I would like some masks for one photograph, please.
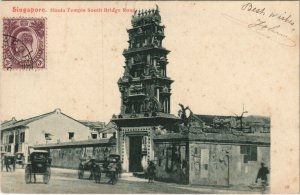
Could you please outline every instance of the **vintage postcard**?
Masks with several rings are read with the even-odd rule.
[[[1,193],[64,194],[167,194],[190,194],[201,193],[226,194],[299,193],[299,9],[297,1],[166,1],[121,1],[31,2],[5,1],[0,3],[1,58],[0,81],[1,159]]]

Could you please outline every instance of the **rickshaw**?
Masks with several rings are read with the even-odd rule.
[[[18,152],[15,154],[16,158],[15,157],[16,161],[15,163],[23,168],[25,163],[24,160],[25,162],[24,153],[20,152]]]
[[[119,155],[111,154],[109,157],[104,160],[97,160],[93,158],[86,160],[82,159],[82,160],[79,165],[78,172],[78,177],[79,179],[83,179],[84,173],[86,171],[90,171],[90,175],[89,179],[94,179],[96,183],[100,183],[101,178],[102,174],[110,179],[109,181],[112,185],[116,184],[117,181],[122,169],[121,168],[120,156]]]
[[[87,171],[91,171],[91,167],[94,160],[95,162],[95,159],[91,158],[92,159],[81,158],[80,161],[78,168],[78,177],[79,179],[83,179],[84,177],[84,172]]]
[[[51,173],[51,168],[50,170],[51,162],[52,160],[48,151],[42,150],[35,150],[30,154],[29,158],[30,162],[26,165],[25,172],[25,181],[27,184],[32,182],[32,176],[34,180],[35,183],[36,181],[36,175],[43,175],[43,183],[48,184],[50,179]]]
[[[14,155],[6,153],[7,152],[1,152],[1,170],[2,172],[5,166],[7,172],[9,170],[7,169],[8,167],[11,172],[13,168],[14,171],[15,159]],[[10,165],[13,165],[13,167],[10,167]]]

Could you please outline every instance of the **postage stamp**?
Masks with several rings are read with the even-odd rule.
[[[46,47],[46,33],[46,18],[3,18],[3,69],[42,69],[46,67],[46,55],[45,51]]]

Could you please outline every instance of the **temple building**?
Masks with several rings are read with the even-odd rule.
[[[171,86],[173,82],[167,75],[167,67],[168,63],[167,56],[169,51],[163,47],[164,31],[165,26],[161,25],[161,19],[158,8],[151,10],[139,11],[134,14],[131,21],[132,28],[127,30],[129,38],[128,42],[129,44],[128,49],[124,50],[123,54],[125,58],[124,73],[118,82],[119,89],[121,93],[121,111],[118,116],[114,116],[112,120],[119,128],[119,144],[124,170],[132,172],[143,171],[143,167],[147,165],[148,160],[154,160],[153,132],[157,127],[162,126],[170,130],[173,125],[179,119],[170,113],[170,108]]]
[[[129,36],[128,47],[122,54],[125,58],[124,73],[117,83],[121,94],[121,112],[117,115],[113,115],[112,122],[118,127],[114,129],[117,133],[116,150],[121,156],[124,171],[137,173],[145,171],[149,161],[153,161],[156,165],[156,179],[170,182],[219,186],[246,185],[254,181],[261,162],[270,165],[270,121],[268,117],[245,116],[223,116],[201,115],[194,114],[189,107],[180,106],[179,117],[172,115],[170,109],[172,80],[167,76],[167,69],[168,63],[167,56],[169,51],[163,47],[164,33],[165,26],[161,25],[161,19],[158,7],[154,9],[135,12],[131,20],[132,27],[127,30]]]

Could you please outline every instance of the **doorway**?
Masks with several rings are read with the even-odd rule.
[[[131,139],[130,140],[129,159],[129,171],[132,172],[139,172],[143,171],[142,164],[141,165],[142,157],[142,136],[133,136],[129,138]]]

